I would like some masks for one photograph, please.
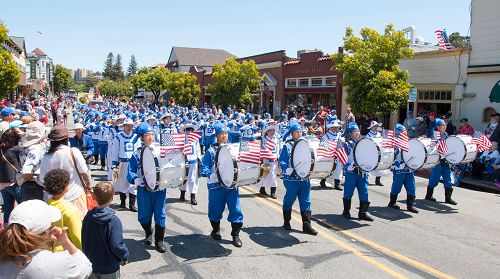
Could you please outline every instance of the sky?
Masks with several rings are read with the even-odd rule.
[[[444,28],[449,33],[458,32],[464,35],[469,33],[470,17],[470,0],[416,0],[412,1],[398,0],[353,0],[349,1],[329,0],[310,0],[306,1],[284,0],[223,1],[219,0],[206,1],[190,0],[142,0],[138,1],[124,0],[82,0],[78,1],[58,0],[40,1],[25,0],[21,1],[4,1],[0,6],[0,18],[10,31],[9,35],[25,37],[28,53],[38,47],[50,56],[55,63],[72,69],[81,68],[102,71],[107,53],[121,54],[125,69],[133,53],[140,67],[167,62],[172,46],[223,49],[239,57],[244,57],[284,49],[289,57],[295,57],[299,49],[319,49],[326,53],[335,53],[342,44],[346,26],[352,26],[357,34],[362,27],[373,28],[381,32],[387,24],[392,23],[396,29],[401,29],[412,25],[416,27],[416,35],[424,38],[426,42],[437,43],[434,30]]]

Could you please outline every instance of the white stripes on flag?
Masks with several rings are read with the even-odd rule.
[[[331,158],[335,157],[336,150],[337,144],[335,141],[330,140],[326,140],[326,141],[321,142],[318,148],[317,152],[317,156],[320,157]]]
[[[438,145],[437,148],[437,150],[438,154],[443,155],[447,153],[448,152],[448,148],[446,142],[446,140],[441,140]]]
[[[387,133],[387,137],[382,140],[382,147],[387,148],[394,148],[394,132],[393,130],[389,130]]]
[[[345,165],[348,159],[348,157],[347,153],[343,144],[337,144],[336,150],[335,151],[335,155],[340,162],[344,165]]]
[[[238,161],[243,162],[254,164],[260,164],[260,155],[261,153],[260,142],[256,141],[242,141],[241,144]]]
[[[452,50],[453,48],[454,47],[450,44],[446,31],[444,30],[435,30],[435,34],[437,35],[438,41],[438,45],[441,49],[448,50]]]
[[[402,150],[406,152],[410,151],[409,150],[409,142],[408,144],[409,138],[406,131],[403,131],[399,133],[398,137],[394,137],[394,144]]]
[[[472,143],[477,145],[477,150],[478,152],[482,152],[491,148],[492,144],[488,137],[483,134],[478,138],[474,138],[472,139]]]

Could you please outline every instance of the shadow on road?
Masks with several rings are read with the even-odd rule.
[[[129,250],[129,262],[138,262],[150,259],[151,255],[148,250],[154,250],[154,247],[145,245],[142,240],[126,239],[124,239],[124,241],[127,246]]]
[[[242,229],[249,235],[249,238],[257,244],[266,247],[270,249],[278,249],[292,246],[301,243],[298,239],[291,235],[282,227],[250,227]]]
[[[310,256],[306,256],[294,255],[279,253],[274,255],[287,257],[295,259],[298,262],[302,263],[304,269],[310,269],[319,264],[321,264],[335,258],[337,258],[344,255],[351,254],[349,251],[343,250],[337,250],[332,252],[316,255]]]
[[[370,207],[368,212],[375,217],[391,221],[395,221],[410,218],[412,217],[412,215],[408,214],[401,210],[380,206],[374,206]],[[406,207],[401,207],[404,208]]]
[[[337,227],[341,230],[347,230],[354,229],[367,226],[371,226],[367,222],[355,219],[345,219],[342,215],[330,214],[314,214],[313,219],[319,224],[324,227],[328,229],[333,229],[328,225],[332,225]],[[357,215],[357,211],[351,210],[351,215],[356,218]]]
[[[321,191],[326,190],[335,190],[334,188],[330,186],[325,188],[324,188],[320,186],[314,186],[310,188],[312,189],[311,190],[317,191],[317,190]]]
[[[165,237],[165,242],[171,246],[170,251],[177,256],[184,259],[188,261],[198,259],[205,258],[209,258],[222,257],[231,255],[232,251],[223,247],[220,243],[212,239],[212,237],[210,236],[199,234],[192,234],[188,235],[181,235],[169,236]],[[229,241],[222,241],[222,243],[229,243]]]
[[[430,201],[423,199],[419,200],[416,200],[416,202],[415,206],[419,209],[430,211],[435,211],[436,213],[447,214],[454,213],[458,213],[457,209],[449,206],[444,203],[440,202],[436,202]]]

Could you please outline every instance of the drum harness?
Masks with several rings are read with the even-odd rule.
[[[159,162],[156,156],[153,156],[156,170],[156,182],[153,187],[148,183],[145,177],[144,167],[142,161],[142,159],[144,154],[144,150],[147,148],[151,148],[149,147],[138,147],[138,151],[140,152],[141,156],[141,163],[140,161],[142,179],[144,183],[145,187],[144,188],[149,191],[157,191],[160,185],[159,180],[160,182],[160,173]]]
[[[354,162],[353,166],[353,170],[348,172],[351,172],[356,173],[358,175],[367,175],[367,173],[362,170],[357,163],[356,159],[355,158],[354,153],[353,155]],[[346,141],[346,145],[347,144],[351,147],[353,154],[354,152],[355,145],[352,142],[348,141]]]

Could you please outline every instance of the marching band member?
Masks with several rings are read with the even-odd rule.
[[[266,188],[270,189],[270,194],[271,198],[276,199],[277,197],[276,195],[277,181],[278,165],[276,161],[266,160],[270,166],[270,170],[268,175],[264,177],[261,181],[260,194],[267,195]],[[271,151],[277,160],[279,149],[278,137],[275,136],[277,127],[272,119],[268,124],[268,125],[263,131],[263,135],[261,143],[261,148],[264,149],[266,148],[269,149],[268,146],[274,146]]]
[[[75,133],[74,137],[69,139],[70,145],[72,147],[78,148],[80,150],[86,161],[89,165],[89,161],[93,159],[94,149],[94,145],[92,139],[89,135],[84,134],[83,131],[84,129],[83,124],[79,123],[75,123],[73,129]]]
[[[232,229],[231,234],[233,238],[233,245],[237,247],[241,247],[242,243],[239,237],[239,233],[243,225],[243,215],[240,206],[239,191],[237,187],[229,189],[221,186],[217,176],[217,166],[215,161],[216,149],[220,144],[226,144],[228,137],[228,129],[226,125],[222,123],[218,123],[213,126],[217,139],[217,143],[209,148],[203,157],[201,165],[202,175],[207,178],[207,186],[209,190],[208,195],[208,216],[213,229],[210,235],[216,240],[221,240],[222,238],[220,232],[220,223],[226,204],[229,210],[228,221],[231,222]]]
[[[241,139],[242,134],[240,130],[242,128],[243,124],[242,120],[240,119],[241,115],[240,114],[236,112],[233,120],[229,121],[230,132],[229,133],[229,142],[232,143],[239,143]]]
[[[427,192],[425,198],[426,200],[435,201],[437,200],[433,196],[434,189],[439,183],[440,177],[444,178],[443,179],[443,183],[445,188],[445,203],[455,205],[458,203],[453,200],[451,196],[453,191],[451,179],[451,169],[449,165],[445,160],[444,156],[441,156],[441,160],[432,170],[427,189]],[[436,129],[440,134],[440,139],[435,138],[436,132],[433,132],[433,138],[436,142],[436,146],[438,146],[440,142],[445,141],[448,136],[446,132],[446,124],[443,119],[435,118],[435,125]]]
[[[395,160],[391,170],[393,173],[393,181],[390,194],[390,201],[387,207],[391,207],[395,209],[401,208],[396,204],[398,195],[400,192],[404,184],[407,194],[407,210],[414,213],[418,213],[418,210],[414,208],[414,203],[416,195],[415,192],[415,182],[414,171],[406,166],[403,160],[402,152],[401,148],[395,147]],[[401,132],[406,131],[406,128],[400,124],[396,124],[395,129],[395,136],[398,137]]]
[[[370,126],[368,127],[369,131],[366,136],[369,138],[381,138],[382,136],[380,132],[378,132],[379,126],[380,126],[379,123],[373,120],[370,122]],[[383,186],[383,185],[380,180],[381,178],[381,176],[385,176],[385,171],[381,170],[383,171],[375,171],[371,172],[375,177],[375,185],[379,186]]]
[[[124,121],[124,131],[120,132],[115,138],[112,145],[111,159],[111,163],[114,174],[116,173],[117,177],[114,187],[116,191],[120,193],[120,208],[126,208],[126,204],[127,192],[129,196],[129,209],[133,212],[137,212],[137,207],[135,206],[137,189],[135,185],[130,184],[127,179],[128,165],[131,157],[136,148],[138,141],[137,135],[133,133],[134,122],[129,118]]]
[[[246,122],[247,124],[241,128],[241,132],[243,136],[243,140],[250,141],[254,141],[255,139],[255,135],[254,135],[257,131],[258,129],[256,125],[255,126],[255,121],[254,117],[250,114],[248,113],[246,117]]]
[[[215,117],[212,113],[209,117],[208,121],[204,124],[202,128],[203,134],[203,142],[205,153],[209,148],[215,141],[215,132],[213,126],[215,124],[214,121]]]
[[[291,121],[289,127],[292,139],[286,142],[281,151],[279,159],[280,168],[284,171],[283,181],[286,191],[283,202],[283,206],[284,228],[291,231],[291,227],[290,223],[293,204],[298,196],[303,225],[303,232],[312,235],[317,235],[318,233],[311,225],[311,204],[310,197],[311,187],[309,178],[303,179],[297,176],[294,171],[291,164],[291,152],[293,147],[302,136],[302,126],[296,121]]]
[[[170,134],[177,133],[177,129],[175,125],[171,121],[172,115],[169,113],[165,113],[167,114],[162,115],[161,119],[162,123],[160,126],[160,130],[162,134]]]
[[[326,124],[328,131],[320,140],[324,141],[328,140],[337,142],[341,136],[339,129],[342,126],[338,120],[335,120]],[[334,189],[341,191],[343,190],[340,186],[340,180],[342,176],[343,172],[343,165],[336,157],[335,162],[336,166],[334,172],[330,178],[334,180]],[[326,179],[322,179],[320,182],[320,187],[326,188]]]
[[[96,114],[96,120],[95,118],[94,123],[90,123],[93,128],[91,131],[91,135],[94,145],[94,152],[93,157],[94,155],[94,160],[93,164],[96,165],[99,163],[100,145],[99,143],[101,128],[100,124],[101,118],[100,112]]]
[[[360,220],[373,221],[373,218],[367,213],[370,202],[368,200],[368,175],[355,164],[354,157],[354,148],[356,144],[360,139],[360,131],[358,126],[355,122],[351,122],[344,133],[344,137],[346,138],[346,143],[345,147],[348,155],[348,159],[344,167],[345,177],[343,201],[344,209],[342,215],[349,220],[351,217],[350,213],[351,201],[355,189],[357,188],[360,204],[358,216]]]
[[[186,190],[190,195],[190,201],[192,205],[197,205],[196,195],[198,190],[199,184],[198,174],[199,172],[198,166],[198,162],[201,158],[201,152],[200,147],[199,140],[194,141],[190,143],[188,137],[191,132],[194,132],[195,128],[192,124],[187,124],[182,126],[180,132],[184,132],[186,135],[186,145],[189,145],[190,149],[190,153],[186,155],[187,159],[188,171],[187,176],[185,182],[181,185],[180,189],[181,193],[180,200],[185,202],[185,196]]]
[[[109,133],[109,129],[113,127],[110,126],[110,119],[108,115],[103,115],[103,120],[102,118],[100,133],[98,138],[99,142],[99,152],[101,163],[101,170],[104,170],[105,166],[107,166],[107,160],[106,156],[108,152],[108,142],[107,137]]]
[[[137,148],[131,157],[128,166],[128,173],[127,177],[128,183],[135,185],[137,189],[138,220],[145,232],[145,245],[152,245],[152,236],[153,232],[152,223],[153,214],[154,216],[155,229],[154,232],[155,247],[158,252],[162,253],[166,252],[166,247],[163,242],[164,238],[166,222],[166,188],[155,190],[145,182],[141,169],[141,153],[142,149],[154,145],[155,136],[155,132],[153,128],[150,124],[143,122],[138,127],[137,134],[142,140],[143,146]]]

